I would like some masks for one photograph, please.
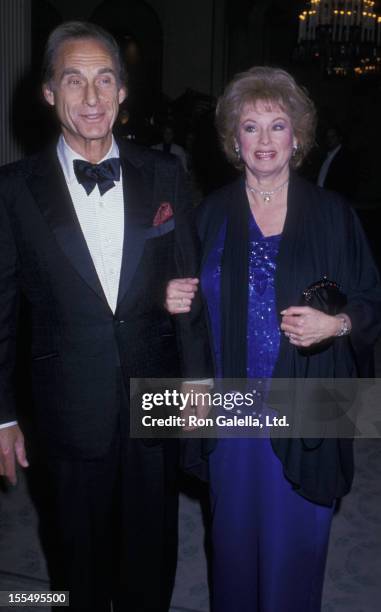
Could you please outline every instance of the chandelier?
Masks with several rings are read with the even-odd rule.
[[[374,0],[308,0],[305,9],[299,15],[299,25],[297,55],[298,59],[306,61],[311,60],[319,61],[320,66],[329,74],[346,75],[353,73],[357,75],[368,74],[381,71],[381,17]]]

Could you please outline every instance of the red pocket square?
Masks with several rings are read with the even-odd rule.
[[[168,202],[164,202],[162,203],[161,203],[157,211],[153,221],[153,225],[154,227],[158,226],[162,224],[168,220],[173,216],[173,211],[170,203]]]

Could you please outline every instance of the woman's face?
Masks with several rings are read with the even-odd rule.
[[[246,174],[248,181],[253,176],[258,179],[275,179],[288,176],[289,164],[292,155],[293,147],[297,145],[290,118],[276,103],[257,102],[254,106],[250,104],[245,105],[239,120],[237,140],[240,150],[240,155],[245,167]]]

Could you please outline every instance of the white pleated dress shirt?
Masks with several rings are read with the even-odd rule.
[[[97,184],[89,195],[77,179],[74,172],[73,163],[74,159],[84,159],[69,147],[62,134],[58,140],[57,151],[58,158],[63,170],[74,208],[99,279],[109,305],[112,311],[116,310],[121,268],[124,234],[124,200],[122,171],[119,181],[115,181],[115,185],[105,193],[101,195]],[[107,154],[100,162],[110,158],[119,158],[119,150],[114,138]]]

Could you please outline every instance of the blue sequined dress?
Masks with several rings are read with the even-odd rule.
[[[319,507],[296,494],[284,477],[281,464],[274,454],[269,439],[248,438],[218,439],[217,447],[210,457],[210,477],[212,512],[213,575],[212,612],[319,612],[325,560],[332,509]],[[278,355],[280,339],[274,282],[277,256],[281,235],[264,237],[252,216],[249,225],[249,274],[247,342],[247,378],[270,378]],[[226,229],[224,224],[202,272],[201,281],[209,313],[215,356],[217,378],[222,376],[220,289],[222,256]]]

